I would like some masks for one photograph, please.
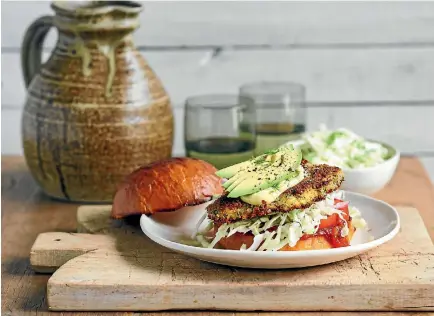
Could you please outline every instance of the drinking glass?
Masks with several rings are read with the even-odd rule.
[[[219,169],[253,158],[255,145],[255,113],[251,98],[234,95],[229,95],[220,94],[214,95],[193,96],[187,99],[185,105],[184,129],[185,145],[187,156],[201,159],[212,164]]]
[[[248,83],[240,87],[239,94],[241,98],[247,97],[254,101],[248,104],[255,107],[256,115],[256,139],[255,156],[259,155],[268,150],[276,148],[290,141],[295,140],[300,138],[301,134],[305,132],[306,119],[305,96],[305,89],[303,85],[292,82],[277,82],[264,81],[260,82]]]

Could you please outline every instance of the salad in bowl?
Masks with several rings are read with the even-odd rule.
[[[345,182],[342,184],[344,189],[365,194],[371,194],[383,188],[391,179],[396,169],[401,154],[393,147],[384,143],[376,141],[368,140],[346,128],[340,128],[333,130],[327,129],[323,124],[318,131],[304,134],[301,140],[289,142],[301,149],[303,154],[303,158],[314,164],[320,164],[324,163],[342,168],[345,174]]]

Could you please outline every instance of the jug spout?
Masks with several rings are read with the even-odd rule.
[[[115,10],[128,13],[139,13],[142,9],[142,3],[135,1],[88,1],[79,0],[75,1],[53,1],[51,5],[54,10],[62,10],[66,12],[78,13],[91,15],[97,13],[106,13],[110,11]]]
[[[105,30],[133,30],[139,26],[138,14],[142,11],[143,7],[141,3],[134,1],[55,1],[50,5],[56,14],[54,21],[54,25],[60,30],[68,30],[78,32],[87,32]]]

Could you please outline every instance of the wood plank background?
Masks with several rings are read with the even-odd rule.
[[[339,2],[334,3],[316,2],[146,2],[141,18],[141,26],[134,35],[138,47],[161,78],[173,101],[176,123],[174,155],[183,155],[183,102],[187,96],[215,92],[236,93],[239,86],[246,82],[265,79],[299,81],[307,86],[308,129],[314,129],[323,121],[331,127],[347,126],[366,136],[394,144],[406,155],[419,155],[434,180],[434,57],[434,2]],[[28,25],[39,16],[52,13],[48,2],[43,1],[2,2],[2,154],[21,154],[20,118],[25,96],[25,91],[21,74],[19,53],[22,37]],[[46,40],[44,59],[48,56],[57,36],[53,29]]]

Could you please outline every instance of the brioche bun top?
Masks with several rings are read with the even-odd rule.
[[[194,205],[206,202],[214,195],[223,193],[222,183],[220,178],[214,174],[218,170],[208,162],[193,158],[172,158],[170,159],[161,161],[139,168],[126,177],[124,181],[119,185],[113,201],[112,214],[112,218],[122,218],[130,215],[141,214],[151,215],[158,212],[169,211],[173,211],[185,206]]]

